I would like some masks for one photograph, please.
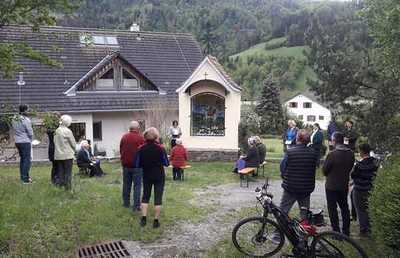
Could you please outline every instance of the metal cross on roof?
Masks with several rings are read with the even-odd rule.
[[[206,72],[204,74],[206,80],[208,75],[210,75]]]

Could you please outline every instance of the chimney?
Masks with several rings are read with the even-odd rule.
[[[136,23],[133,23],[130,28],[130,31],[133,32],[139,32],[140,30],[140,25]]]

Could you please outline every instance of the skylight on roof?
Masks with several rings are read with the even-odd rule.
[[[98,45],[103,46],[101,45],[108,46],[118,46],[118,41],[116,37],[117,36],[98,35],[94,35],[85,33],[80,35],[80,43],[86,45],[86,46],[91,45]]]

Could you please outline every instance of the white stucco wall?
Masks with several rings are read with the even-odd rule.
[[[298,95],[284,103],[288,111],[289,112],[297,117],[301,116],[302,115],[303,117],[302,121],[306,124],[310,124],[317,123],[320,125],[321,129],[326,130],[331,119],[331,114],[330,110],[324,107],[318,103],[313,101],[307,97],[303,95]],[[310,115],[312,115],[316,116],[316,118],[315,122],[308,122],[306,117]],[[305,102],[311,102],[312,104],[312,108],[303,108],[303,103]],[[290,108],[289,105],[290,102],[297,102],[298,104],[297,108]],[[323,120],[319,120],[319,116],[323,116],[324,118]]]
[[[107,157],[119,157],[119,146],[121,137],[128,131],[130,121],[135,120],[145,120],[145,128],[151,127],[155,127],[159,129],[161,134],[165,134],[165,130],[171,125],[172,121],[178,119],[178,110],[166,110],[161,112],[161,113],[153,111],[149,111],[115,112],[93,113],[93,122],[102,121],[102,140],[95,140],[94,142],[97,146],[99,150],[105,150]]]
[[[203,81],[190,88],[190,93],[180,92],[179,95],[179,123],[182,130],[182,139],[185,146],[189,149],[225,150],[238,150],[238,126],[240,119],[240,93],[232,92],[228,92],[226,96],[226,90],[222,86],[215,83],[211,83],[208,81]],[[191,136],[191,98],[200,93],[204,93],[206,92],[212,92],[225,97],[225,136]]]

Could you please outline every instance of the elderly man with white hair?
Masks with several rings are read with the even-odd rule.
[[[59,179],[58,185],[64,186],[66,190],[70,190],[71,188],[72,170],[73,160],[75,153],[75,147],[76,143],[72,131],[68,128],[72,122],[72,118],[68,115],[63,115],[60,119],[60,126],[56,129],[54,137],[54,148],[55,146],[54,154],[54,158],[56,165],[56,172]]]
[[[140,198],[142,181],[142,169],[134,166],[135,157],[138,150],[140,146],[144,144],[145,141],[139,130],[140,124],[136,121],[132,121],[129,126],[129,131],[122,138],[120,142],[120,150],[121,162],[123,169],[123,183],[122,196],[123,206],[127,208],[130,207],[131,201],[130,202],[131,197],[130,197],[133,185],[133,190],[132,207],[133,211],[141,211],[140,205],[141,206]]]
[[[77,159],[77,164],[79,168],[88,168],[90,171],[90,176],[97,176],[99,177],[104,175],[105,174],[101,168],[100,165],[100,160],[96,160],[93,156],[90,151],[90,145],[88,141],[87,140],[83,140],[80,145],[81,145],[79,152],[78,150]]]

